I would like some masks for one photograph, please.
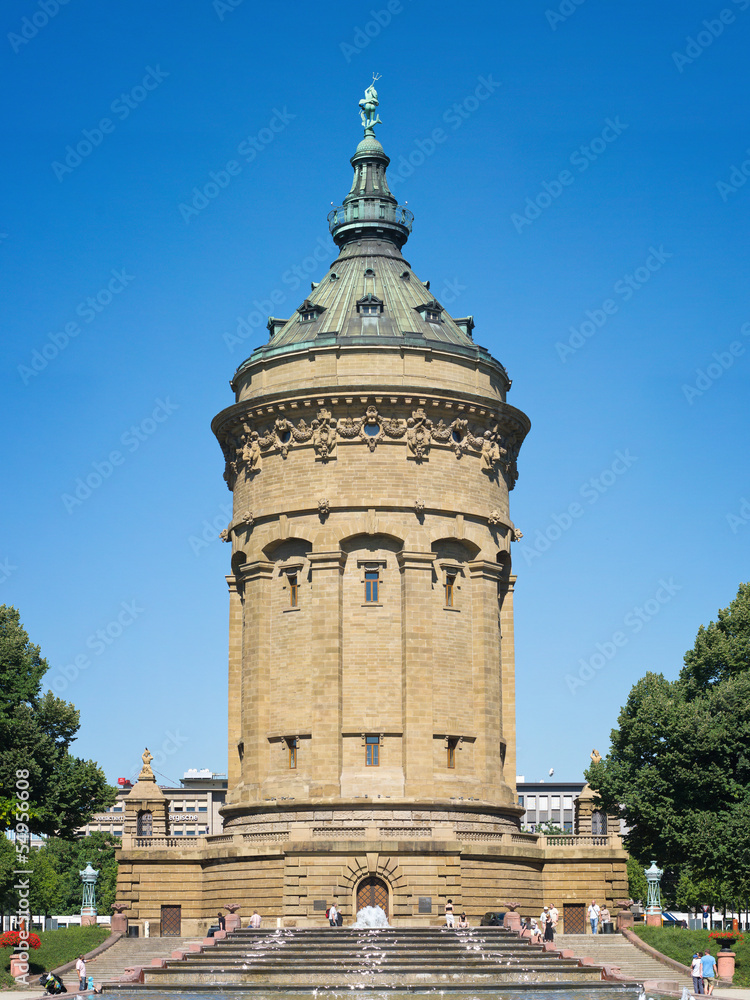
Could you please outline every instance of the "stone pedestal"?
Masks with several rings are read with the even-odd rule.
[[[18,957],[12,957],[10,960],[10,974],[13,978],[24,976],[28,973],[28,965],[26,961]]]
[[[241,926],[241,919],[239,913],[229,913],[225,919],[225,926],[227,932],[239,930]]]
[[[718,974],[721,979],[732,980],[735,969],[735,954],[729,950],[719,950],[717,957]]]
[[[504,928],[514,931],[520,931],[521,921],[520,914],[515,911],[509,911],[504,914],[503,923]]]
[[[623,910],[617,913],[616,922],[617,930],[620,931],[626,928],[631,929],[634,925],[635,921],[633,913],[628,908],[627,910]]]
[[[648,913],[646,916],[646,924],[649,926],[653,926],[662,927],[662,917],[660,913]]]
[[[128,926],[128,918],[122,913],[114,913],[111,918],[111,929],[112,933],[119,932],[126,935]]]

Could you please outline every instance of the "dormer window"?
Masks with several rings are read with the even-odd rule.
[[[305,323],[315,322],[326,309],[318,304],[311,303],[308,298],[297,308],[300,318],[300,322]]]
[[[442,323],[441,316],[443,309],[435,299],[431,299],[430,301],[422,305],[415,307],[420,316],[427,322],[438,324]]]
[[[472,330],[476,327],[472,316],[462,318],[458,318],[454,320],[456,324],[469,338],[473,339]]]
[[[332,272],[329,279],[330,281],[334,281],[338,280],[338,274],[334,272]]]
[[[405,271],[401,272],[400,277],[402,280],[406,281],[410,281],[410,272],[405,270]]]
[[[363,316],[379,316],[383,311],[383,301],[372,293],[369,293],[357,301],[357,312]]]
[[[367,268],[364,272],[364,276],[367,277],[374,277],[375,273],[373,269],[371,268]]]
[[[278,331],[288,322],[288,320],[271,317],[268,318],[267,328],[269,332],[269,337],[273,338]]]

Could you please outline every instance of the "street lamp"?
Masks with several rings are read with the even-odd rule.
[[[650,868],[644,870],[648,886],[646,913],[646,923],[650,925],[662,926],[662,909],[660,895],[660,881],[664,871],[657,866],[655,861],[652,861]]]
[[[79,872],[83,885],[83,894],[81,912],[81,925],[84,926],[97,923],[97,913],[95,891],[95,885],[99,874],[99,870],[94,870],[89,862],[84,870]]]

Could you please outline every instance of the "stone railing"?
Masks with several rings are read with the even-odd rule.
[[[184,836],[176,837],[161,837],[157,836],[147,837],[134,836],[132,845],[136,848],[146,848],[155,849],[191,846],[205,846],[205,837],[188,837]]]
[[[615,834],[594,835],[588,834],[559,834],[547,835],[539,834],[539,847],[571,847],[578,848],[601,847],[613,849],[622,848],[622,841],[619,835]]]

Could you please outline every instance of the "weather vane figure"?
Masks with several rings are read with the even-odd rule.
[[[365,130],[364,135],[374,137],[374,126],[378,124],[383,124],[377,113],[379,103],[374,83],[381,78],[379,74],[373,73],[373,82],[368,87],[365,92],[365,97],[359,101],[361,120]]]

